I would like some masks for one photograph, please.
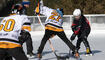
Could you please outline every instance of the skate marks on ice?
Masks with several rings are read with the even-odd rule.
[[[53,53],[52,51],[44,51],[42,54],[42,56],[46,56],[45,55]],[[32,59],[36,59],[37,57],[37,53],[35,53],[35,58],[29,58]]]
[[[105,30],[103,31],[99,32],[101,31],[92,31],[92,32],[89,37],[89,39],[88,39],[93,50],[92,51],[94,55],[95,56],[89,56],[87,57],[84,55],[86,51],[82,51],[85,50],[83,43],[81,46],[84,48],[81,48],[80,52],[80,56],[82,59],[83,60],[105,60],[105,46],[104,48],[105,42]],[[66,51],[69,50],[68,47],[65,46],[67,45],[63,44],[63,42],[61,40],[56,37],[55,37],[51,40],[56,50],[57,50],[61,53],[58,54],[63,55],[68,54],[68,51]],[[45,45],[48,47],[44,49],[46,50],[42,52],[46,52],[46,51],[50,53],[45,54],[47,53],[44,54],[42,60],[57,60],[56,57],[52,52],[49,46],[49,44]],[[34,51],[36,52],[38,47],[39,47],[41,39],[41,38],[39,37],[43,35],[38,36],[32,35],[33,37],[34,44],[35,48],[34,46]],[[69,60],[77,60],[75,59],[71,56]],[[69,37],[71,36],[67,34],[68,38]],[[58,46],[59,44],[60,46],[61,47]],[[50,51],[51,52],[48,51],[49,49]],[[67,48],[67,50],[66,49],[64,48]],[[34,60],[36,59],[31,59]],[[66,33],[68,33],[67,31]],[[31,60],[30,58],[29,60]],[[62,53],[63,52],[65,53]]]
[[[53,57],[49,57],[49,55],[47,59],[42,59],[45,60],[68,60],[69,58],[69,53],[64,53],[66,54],[59,53],[56,49],[55,51],[57,55],[57,57],[52,51],[51,55],[52,53]],[[46,56],[46,52],[44,52],[43,55],[44,57],[44,53]]]
[[[69,56],[69,59],[65,59],[68,60],[85,60],[81,57],[86,54],[85,50],[84,52],[80,52],[80,57],[82,58],[76,59],[74,56],[73,57],[71,53],[58,53],[60,56],[65,56],[65,55]],[[57,56],[52,56],[54,57],[50,57],[42,59],[43,60],[57,60],[56,57]],[[92,50],[93,56],[96,54],[98,54],[102,52],[103,51],[97,50]],[[43,51],[43,56],[51,53],[54,55],[52,51],[45,51],[44,53]],[[57,50],[55,51],[57,52]]]

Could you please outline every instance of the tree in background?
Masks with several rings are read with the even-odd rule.
[[[104,14],[105,12],[105,0],[42,0],[44,1],[44,5],[45,5],[52,8],[56,9],[59,8],[63,8],[64,10],[64,14],[68,15],[67,14],[69,15],[72,14],[73,10],[77,8],[81,9],[85,14]],[[16,3],[21,3],[22,1],[26,1],[24,0],[6,0],[5,4],[7,5],[5,6],[4,6],[0,12],[0,16],[5,16],[10,13],[11,8],[11,4]],[[31,8],[27,9],[27,14],[31,16],[34,15],[34,9],[36,8],[36,4],[38,3],[35,3],[39,0],[29,0],[31,4],[30,3],[30,7]]]
[[[105,0],[42,0],[44,1],[44,5],[45,5],[52,8],[56,9],[57,8],[64,8],[64,13],[67,14],[72,14],[73,10],[76,8],[81,8],[79,9],[84,10],[82,11],[86,14],[104,14],[105,12]],[[33,15],[34,13],[33,12],[36,5],[36,1],[38,0],[30,0],[31,3],[30,8],[29,10],[28,8],[28,15]]]

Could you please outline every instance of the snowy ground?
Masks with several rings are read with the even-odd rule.
[[[105,30],[93,30],[90,35],[88,39],[88,40],[90,43],[92,50],[94,54],[94,56],[91,56],[87,57],[83,54],[85,54],[85,48],[83,44],[82,43],[80,51],[80,55],[82,59],[83,60],[105,60],[105,46],[104,48],[105,44]],[[62,40],[56,36],[57,37],[52,38],[51,40],[54,47],[57,53],[59,53],[61,55],[68,54],[69,50],[68,48]],[[35,32],[31,32],[33,41],[34,51],[36,53],[39,46],[42,38],[44,34],[44,32],[42,31],[37,31]],[[57,60],[50,47],[48,41],[43,52],[43,56],[42,60]],[[72,33],[72,31],[65,31],[66,34],[69,39]],[[74,58],[70,58],[69,60],[76,60]],[[26,51],[25,44],[24,45],[24,49],[26,53]],[[76,40],[73,42],[75,45]],[[36,60],[34,59],[29,59],[32,60]]]

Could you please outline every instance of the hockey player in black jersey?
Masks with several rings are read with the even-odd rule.
[[[90,34],[91,28],[88,20],[87,19],[82,13],[80,9],[75,9],[73,13],[74,18],[73,19],[72,26],[71,26],[73,33],[70,39],[71,39],[72,42],[75,38],[77,35],[78,39],[76,45],[77,50],[81,49],[80,48],[81,42],[83,42],[86,48],[86,55],[92,55],[92,52],[90,48],[89,43],[87,39],[89,34]]]

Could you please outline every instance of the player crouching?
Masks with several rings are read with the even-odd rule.
[[[27,52],[27,57],[30,58],[34,58],[35,56],[35,54],[33,52],[32,40],[31,35],[29,32],[30,30],[30,26],[31,24],[29,20],[27,20],[26,23],[22,24],[25,25],[21,28],[21,32],[19,38],[18,36],[19,41],[21,44],[22,46],[24,42],[26,42]],[[22,15],[20,16],[24,18],[25,17],[27,17],[24,19],[28,19],[26,14],[25,16],[23,11],[24,11],[24,9],[21,4],[15,4],[17,5],[13,5],[12,12],[13,14],[15,10],[17,10],[18,12],[18,8],[20,8],[19,15]],[[6,59],[11,60],[12,60],[12,55],[11,57],[8,53],[7,58],[6,56],[4,60],[8,60]],[[28,30],[27,31],[27,29],[28,29]],[[17,9],[16,9],[16,8],[17,8]]]
[[[27,25],[23,25],[26,23],[30,23],[30,22],[27,17],[28,16],[23,15],[25,16],[21,15],[20,14],[22,10],[22,7],[18,5],[15,5],[13,11],[12,9],[12,14],[11,15],[6,17],[1,21],[0,28],[0,60],[3,60],[7,54],[8,54],[13,57],[17,60],[28,60],[28,59],[24,52],[21,44],[18,38],[20,35],[22,28],[26,26]],[[25,30],[30,31],[31,29],[31,28],[29,25],[28,27],[23,30]]]
[[[92,55],[92,52],[90,48],[89,43],[87,39],[89,34],[90,34],[91,28],[89,22],[85,16],[84,17],[80,9],[75,9],[73,13],[73,17],[74,15],[72,26],[71,26],[73,33],[71,37],[72,42],[73,41],[77,35],[78,39],[76,45],[77,50],[81,49],[80,48],[81,42],[83,42],[86,48],[86,55]]]

